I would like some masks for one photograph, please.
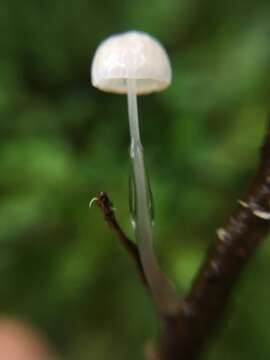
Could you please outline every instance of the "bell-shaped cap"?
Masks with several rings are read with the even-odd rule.
[[[171,65],[165,49],[156,39],[146,33],[135,31],[130,31],[125,33],[114,35],[103,41],[97,49],[93,60],[91,72],[92,85],[106,92],[123,93],[127,93],[127,79],[136,79],[136,84],[137,94],[144,94],[163,90],[171,84]]]

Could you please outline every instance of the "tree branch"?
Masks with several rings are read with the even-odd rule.
[[[94,199],[96,204],[100,209],[102,213],[105,220],[118,239],[122,246],[123,246],[134,261],[138,271],[140,277],[144,285],[148,288],[148,284],[144,272],[138,250],[137,245],[128,238],[123,231],[118,223],[116,219],[113,205],[108,196],[106,192],[102,192]]]
[[[245,197],[239,202],[237,207],[225,226],[218,230],[216,239],[195,278],[188,294],[180,302],[178,312],[171,315],[159,314],[161,327],[159,342],[156,346],[152,345],[148,347],[146,352],[148,360],[196,360],[219,323],[234,285],[247,262],[255,252],[258,246],[268,233],[270,228],[270,127],[269,125],[265,142],[262,148],[260,163],[256,174]],[[146,287],[147,283],[136,244],[127,238],[116,221],[112,205],[106,193],[101,193],[96,200],[98,206],[101,210],[106,221],[135,262],[140,275]]]
[[[226,304],[233,287],[244,267],[255,251],[257,247],[269,232],[270,224],[270,127],[268,127],[266,139],[262,149],[260,163],[254,179],[243,201],[240,201],[237,208],[225,226],[217,231],[216,241],[208,253],[193,283],[190,291],[182,301],[179,312],[175,317],[162,318],[162,331],[160,339],[159,358],[163,360],[192,360],[197,359],[208,339],[215,329],[223,313]]]

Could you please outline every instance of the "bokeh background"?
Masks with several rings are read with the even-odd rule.
[[[151,302],[141,286],[131,262],[108,229],[97,208],[88,209],[89,200],[100,191],[107,191],[114,203],[118,219],[132,238],[128,204],[128,129],[126,100],[124,96],[103,93],[90,86],[89,69],[95,49],[102,40],[113,33],[134,29],[146,31],[160,39],[169,52],[173,69],[173,83],[166,92],[141,97],[139,101],[143,142],[155,200],[155,245],[162,267],[175,283],[180,294],[185,292],[219,226],[224,222],[245,190],[255,168],[269,110],[270,72],[270,0],[217,1],[213,0],[118,0],[36,1],[1,0],[0,6],[0,309],[2,314],[25,320],[44,333],[63,359],[71,360],[99,359],[142,359],[144,341],[157,335],[157,323]],[[254,359],[265,360],[270,352],[269,268],[270,242],[266,241],[249,264],[237,285],[222,328],[213,341],[205,358],[209,360]]]

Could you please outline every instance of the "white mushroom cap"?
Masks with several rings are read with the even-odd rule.
[[[127,79],[136,79],[137,94],[144,94],[163,90],[171,84],[171,66],[166,51],[160,43],[151,36],[145,33],[136,31],[130,31],[125,33],[114,35],[102,42],[96,51],[92,65],[91,74],[93,87],[94,86],[104,91],[118,93],[127,93]]]

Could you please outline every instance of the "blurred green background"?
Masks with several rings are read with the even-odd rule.
[[[224,222],[245,190],[257,164],[258,150],[264,133],[269,105],[270,77],[270,0],[215,1],[211,0],[118,0],[36,1],[0,0],[0,297],[1,312],[26,319],[45,332],[63,357],[68,360],[100,359],[142,359],[144,342],[157,335],[157,324],[152,304],[139,282],[132,263],[105,224],[98,209],[88,209],[89,200],[100,191],[107,191],[115,205],[118,218],[128,234],[132,235],[128,206],[128,148],[129,138],[125,96],[102,93],[91,86],[89,79],[90,64],[96,48],[102,40],[113,33],[133,29],[146,31],[159,38],[168,50],[173,69],[173,83],[167,91],[139,98],[142,136],[155,200],[155,245],[163,268],[176,284],[179,294],[186,290],[219,226]],[[270,242],[266,241],[249,264],[241,278],[228,309],[225,322],[205,358],[212,360],[252,359],[265,360],[270,352],[269,269]]]

